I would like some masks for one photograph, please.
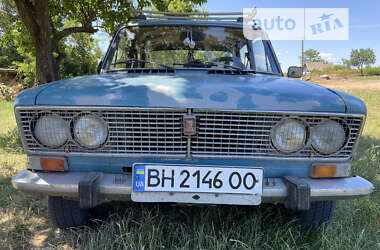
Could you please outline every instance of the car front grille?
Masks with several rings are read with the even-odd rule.
[[[63,110],[59,109],[47,110],[18,110],[18,114],[21,125],[24,132],[27,149],[33,152],[43,151],[73,153],[81,153],[79,152],[92,153],[120,154],[127,155],[171,155],[186,156],[187,139],[182,136],[182,128],[181,124],[183,113],[174,111],[124,110]],[[32,131],[32,125],[38,117],[45,113],[52,113],[60,116],[64,118],[72,128],[74,118],[83,113],[91,113],[102,118],[108,126],[109,134],[107,142],[100,148],[93,150],[86,149],[77,144],[73,138],[61,147],[53,149],[49,149],[41,145],[34,137]]]
[[[337,116],[298,114],[273,113],[269,114],[240,112],[224,112],[200,112],[195,114],[198,119],[198,136],[192,139],[191,150],[193,156],[198,157],[206,157],[209,155],[213,155],[242,158],[252,156],[271,156],[276,157],[280,156],[305,157],[323,157],[346,158],[351,156],[354,145],[358,137],[361,128],[362,118],[358,117]],[[293,117],[304,120],[311,128],[327,119],[331,119],[340,120],[349,127],[349,135],[345,145],[338,153],[327,156],[321,156],[309,145],[297,153],[287,154],[281,154],[272,146],[271,139],[271,130],[283,117]]]
[[[194,158],[231,158],[284,157],[307,158],[313,157],[328,158],[349,158],[352,154],[353,149],[359,135],[364,116],[340,114],[293,113],[277,112],[217,111],[201,110],[147,109],[91,107],[79,107],[17,107],[16,112],[17,121],[22,133],[24,145],[29,152],[37,154],[70,155],[96,155],[122,157],[149,157]],[[279,153],[272,145],[270,136],[272,127],[285,117],[290,117],[304,120],[311,128],[327,119],[339,120],[346,125],[349,132],[345,146],[338,152],[332,155],[319,155],[309,144],[299,152],[291,154]],[[101,117],[107,125],[109,130],[109,135],[105,144],[97,149],[86,149],[77,144],[73,138],[69,139],[66,144],[58,148],[51,149],[43,146],[34,137],[32,129],[37,118],[47,113],[51,113],[61,116],[72,128],[75,117],[84,113],[90,113]],[[183,135],[183,116],[191,113],[196,119],[197,135],[189,137]]]

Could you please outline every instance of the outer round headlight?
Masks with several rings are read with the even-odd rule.
[[[92,149],[100,147],[106,140],[108,135],[108,130],[103,120],[95,116],[91,115],[83,115],[76,120],[74,124],[74,135],[76,140],[81,146]]]
[[[332,154],[340,150],[344,144],[346,140],[346,132],[344,128],[341,124],[336,121],[329,120],[325,122],[318,125],[312,129],[312,133],[311,137],[312,141],[312,145],[319,153],[324,154]]]
[[[48,114],[40,117],[37,121],[34,127],[34,135],[41,145],[49,147],[54,148],[61,146],[68,140],[70,133],[69,127],[67,123],[60,116],[52,114]]]
[[[296,152],[300,150],[304,147],[306,141],[307,135],[307,130],[305,124],[301,121],[296,119],[288,118],[279,122],[272,130],[271,137],[272,135],[272,142],[275,148],[279,151],[285,153],[291,153]]]

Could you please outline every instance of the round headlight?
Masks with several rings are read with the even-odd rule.
[[[273,126],[271,137],[272,135],[272,142],[275,148],[279,151],[285,153],[291,153],[296,152],[300,150],[304,147],[306,141],[307,135],[307,130],[305,125],[302,121],[295,119],[288,118],[281,121],[274,127]]]
[[[340,150],[344,144],[346,140],[346,133],[344,128],[341,124],[336,121],[329,120],[325,122],[318,125],[312,129],[312,133],[311,137],[312,141],[312,145],[319,153],[324,154],[332,154]]]
[[[34,134],[39,143],[43,145],[48,147],[55,148],[61,146],[68,140],[70,133],[69,127],[67,123],[60,116],[51,114],[47,114],[40,117],[37,121],[34,127]]]
[[[91,115],[83,115],[76,120],[74,124],[74,135],[76,140],[81,146],[92,149],[99,147],[106,141],[108,134],[108,130],[104,122],[99,118],[95,116]]]

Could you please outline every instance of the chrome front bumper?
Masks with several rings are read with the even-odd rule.
[[[79,182],[89,173],[83,172],[51,173],[36,172],[26,170],[16,175],[12,180],[13,186],[17,189],[26,192],[44,194],[52,196],[61,196],[78,198]],[[361,177],[358,176],[349,178],[323,179],[300,178],[309,184],[310,188],[310,197],[311,201],[324,200],[336,200],[357,198],[368,195],[374,190],[374,186],[368,181]],[[98,182],[98,190],[101,200],[130,200],[132,191],[132,176],[119,174],[105,174],[104,172]],[[282,178],[265,178],[263,190],[262,202],[269,203],[284,202],[288,194],[288,188]],[[227,198],[228,194],[224,195],[222,194],[212,200]],[[196,203],[202,203],[201,201]]]

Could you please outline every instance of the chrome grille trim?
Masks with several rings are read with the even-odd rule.
[[[365,120],[365,116],[356,114],[303,112],[261,111],[212,110],[202,109],[141,108],[79,106],[30,106],[26,107],[16,107],[16,117],[25,148],[29,154],[76,156],[83,156],[161,158],[169,158],[182,159],[188,157],[203,159],[209,158],[224,159],[269,159],[316,160],[331,161],[346,160],[351,157]],[[324,119],[336,119],[343,120],[348,126],[350,130],[350,135],[344,147],[335,154],[327,156],[320,155],[309,145],[296,154],[287,155],[278,153],[272,146],[270,140],[270,133],[272,126],[285,117],[295,117],[303,119],[311,126],[318,124]],[[70,120],[81,112],[95,113],[104,119],[109,128],[109,139],[102,148],[94,150],[83,149],[71,139],[64,147],[56,149],[48,149],[42,146],[34,139],[30,127],[30,123],[39,112],[46,112],[58,114],[66,120]],[[183,114],[188,116],[189,112],[197,117],[197,135],[189,138],[183,135]]]

